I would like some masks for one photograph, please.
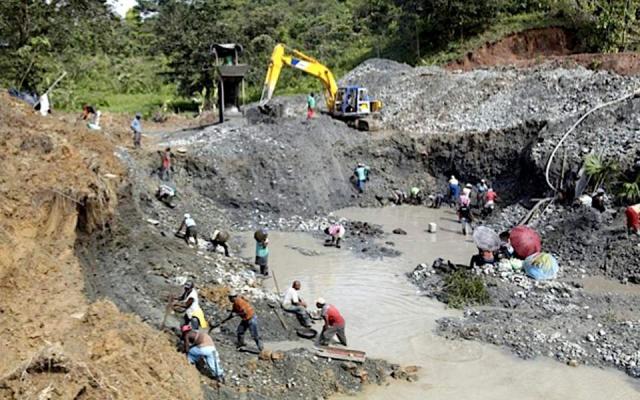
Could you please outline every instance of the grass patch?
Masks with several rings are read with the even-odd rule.
[[[447,298],[447,302],[449,306],[459,309],[471,305],[482,305],[490,303],[490,297],[485,284],[481,277],[474,275],[467,271],[459,270],[445,277],[445,284],[444,288]]]
[[[508,35],[532,29],[566,25],[566,21],[560,18],[551,16],[543,12],[529,13],[503,17],[496,22],[487,30],[480,34],[458,42],[452,42],[444,49],[435,53],[428,55],[420,60],[417,64],[424,65],[440,65],[455,61],[461,58],[466,54],[475,50],[481,47],[487,43],[493,43],[498,41]]]

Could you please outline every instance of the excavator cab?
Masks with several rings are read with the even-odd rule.
[[[357,129],[368,131],[369,130],[378,130],[378,125],[372,114],[378,113],[382,107],[382,103],[378,100],[371,100],[369,96],[367,88],[356,86],[338,87],[335,104],[331,114],[338,118],[345,120],[351,126]]]
[[[370,102],[366,88],[354,86],[345,87],[339,88],[337,93],[334,114],[346,117],[352,116],[355,117],[368,115],[371,111]]]

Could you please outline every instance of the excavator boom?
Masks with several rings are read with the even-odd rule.
[[[289,50],[282,44],[277,44],[274,48],[270,60],[261,96],[260,108],[264,113],[271,108],[267,104],[272,97],[283,66],[287,66],[298,69],[318,78],[323,83],[325,101],[327,106],[327,110],[332,117],[346,121],[349,125],[361,130],[377,130],[377,122],[374,118],[383,106],[379,100],[370,100],[367,89],[359,86],[350,86],[339,88],[331,71],[316,59],[296,50]]]
[[[324,89],[328,111],[334,108],[336,96],[338,89],[335,79],[332,73],[328,68],[312,57],[306,55],[296,50],[291,51],[292,55],[285,54],[285,45],[279,44],[274,47],[267,72],[261,97],[261,105],[266,104],[272,97],[283,66],[286,65],[303,71],[318,78],[322,82]]]

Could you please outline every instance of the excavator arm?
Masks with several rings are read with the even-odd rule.
[[[322,82],[324,89],[327,108],[330,112],[334,109],[338,87],[331,71],[317,60],[296,50],[291,50],[291,54],[287,54],[284,44],[277,44],[272,53],[264,84],[260,104],[264,105],[271,99],[283,66],[286,65],[303,71],[318,78]]]

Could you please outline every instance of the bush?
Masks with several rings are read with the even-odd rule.
[[[460,270],[448,275],[445,279],[445,284],[444,289],[446,296],[446,301],[450,307],[457,308],[462,308],[469,305],[482,305],[490,302],[490,297],[485,284],[481,277],[474,275],[467,271]]]

